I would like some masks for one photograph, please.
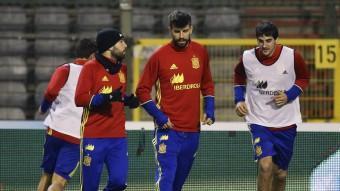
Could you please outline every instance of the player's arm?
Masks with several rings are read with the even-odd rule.
[[[100,107],[106,104],[110,104],[112,102],[119,102],[123,101],[122,96],[122,86],[121,86],[114,90],[110,93],[100,93],[94,92],[93,84],[96,80],[95,76],[96,74],[96,68],[93,67],[96,65],[85,64],[79,76],[79,77],[75,94],[75,102],[76,106],[81,107],[87,107],[91,109],[95,108]]]
[[[90,107],[90,104],[92,99],[94,95],[92,89],[92,84],[94,81],[95,80],[93,76],[95,71],[90,67],[88,66],[90,65],[85,64],[82,69],[79,76],[76,89],[75,96],[75,102],[76,106],[81,107]]]
[[[139,101],[137,97],[132,93],[128,95],[127,95],[125,91],[123,94],[123,98],[124,106],[128,106],[130,109],[134,109],[138,107],[139,105]],[[127,78],[127,68],[125,64],[123,65],[121,70],[123,71],[125,78],[126,80]]]
[[[166,128],[170,128],[172,127],[172,123],[171,123],[169,118],[158,108],[153,100],[152,101],[151,94],[152,88],[158,78],[158,61],[157,56],[153,55],[145,66],[144,70],[137,86],[136,93],[137,96],[141,105],[149,115],[153,117],[158,127]]]
[[[245,103],[246,83],[246,75],[243,63],[241,58],[239,62],[236,66],[234,70],[234,103],[236,104],[235,109],[236,114],[241,117],[245,116],[248,112],[247,106]]]
[[[304,60],[300,54],[298,52],[294,51],[294,67],[296,78],[294,85],[288,90],[284,92],[279,92],[279,95],[274,96],[274,102],[275,102],[277,106],[281,106],[285,104],[294,100],[303,93],[303,89],[307,87],[309,83],[310,75]]]
[[[212,125],[215,121],[215,117],[214,112],[215,108],[214,89],[214,85],[212,77],[210,68],[209,57],[207,51],[204,52],[204,57],[205,59],[203,65],[203,73],[201,83],[201,91],[204,98],[204,108],[203,125],[207,124],[208,125]]]
[[[51,106],[53,101],[55,100],[59,93],[61,89],[65,84],[68,78],[70,67],[68,64],[64,64],[64,65],[57,67],[53,74],[52,75],[47,87],[45,91],[43,99],[39,108],[39,112],[42,114],[46,113]]]
[[[287,91],[285,92],[287,96],[289,102],[293,100],[297,97],[302,94],[304,89],[308,86],[310,77],[309,70],[308,72],[307,66],[305,62],[300,53],[294,51],[294,68],[296,76],[295,84]]]

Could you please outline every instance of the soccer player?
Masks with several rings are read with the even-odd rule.
[[[77,45],[76,50],[76,60],[72,63],[64,64],[56,68],[47,87],[44,97],[39,110],[42,115],[48,111],[50,111],[43,124],[47,127],[44,149],[44,154],[41,166],[44,171],[41,177],[38,187],[38,191],[54,190],[63,190],[67,182],[76,170],[79,164],[80,122],[81,122],[82,108],[76,107],[74,100],[74,95],[79,75],[84,63],[93,56],[96,50],[96,46],[94,42],[88,39],[81,39]]]
[[[240,117],[244,117],[249,126],[252,137],[253,149],[255,153],[255,159],[258,163],[258,191],[266,191],[270,190],[281,191],[285,190],[286,181],[288,166],[292,157],[297,124],[302,122],[299,101],[299,97],[307,86],[309,82],[309,74],[304,61],[300,54],[293,49],[276,43],[279,34],[278,29],[275,25],[268,21],[263,21],[258,24],[256,28],[256,35],[258,46],[252,49],[244,51],[241,60],[235,68],[234,80],[235,110]]]
[[[169,14],[169,29],[172,37],[172,41],[157,50],[149,59],[145,67],[136,91],[142,107],[154,118],[155,124],[155,136],[153,141],[158,168],[157,168],[155,177],[156,183],[156,190],[165,191],[180,191],[190,171],[198,149],[200,132],[200,95],[203,94],[204,98],[204,111],[203,124],[210,125],[214,123],[214,86],[210,70],[209,59],[206,49],[201,45],[191,40],[191,36],[193,28],[191,24],[191,16],[187,13],[176,10]],[[156,92],[156,99],[153,101],[150,94],[153,86],[155,86]]]
[[[126,52],[127,46],[124,40],[122,33],[115,29],[103,29],[97,33],[96,40],[98,51],[95,55],[95,59],[87,62],[80,74],[79,80],[76,91],[75,100],[77,106],[83,107],[82,126],[82,143],[81,147],[82,153],[81,159],[82,163],[81,186],[83,191],[91,191],[98,190],[102,170],[105,163],[108,171],[108,181],[104,191],[119,191],[124,190],[127,186],[128,164],[128,149],[125,128],[125,120],[124,105],[134,109],[139,106],[138,99],[132,94],[128,96],[123,94],[126,90],[127,74],[127,67],[122,62]]]

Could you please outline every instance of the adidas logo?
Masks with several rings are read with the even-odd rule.
[[[170,68],[170,70],[178,69],[178,67],[174,64],[172,64]]]
[[[285,69],[282,74],[288,74],[288,73]]]
[[[108,76],[104,76],[102,79],[103,82],[106,82],[110,80],[106,77]]]

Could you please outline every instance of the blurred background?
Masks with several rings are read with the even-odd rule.
[[[340,4],[338,0],[310,0],[306,1],[290,0],[280,0],[274,1],[258,0],[175,0],[171,1],[161,0],[120,0],[28,0],[0,0],[0,119],[27,119],[31,120],[36,118],[35,113],[40,103],[43,92],[55,67],[62,64],[73,60],[75,42],[82,37],[95,38],[97,31],[105,27],[115,27],[121,29],[128,39],[131,54],[127,57],[126,62],[131,64],[133,60],[133,48],[141,38],[164,38],[169,39],[167,15],[175,8],[191,12],[194,26],[194,38],[203,38],[210,39],[214,38],[235,39],[254,38],[254,28],[258,22],[265,19],[270,20],[278,26],[280,31],[280,38],[297,38],[310,39],[339,38],[340,28]],[[305,119],[322,118],[332,119],[334,117],[332,105],[333,99],[333,71],[316,71],[314,67],[314,47],[300,45],[299,50],[305,58],[311,71],[313,80],[304,100],[302,105],[309,108],[303,111]],[[211,55],[211,64],[213,69],[215,81],[228,81],[225,83],[217,83],[217,95],[219,100],[232,96],[232,82],[233,68],[244,49],[250,47],[236,46],[230,46],[226,45],[217,49],[213,46],[208,48]],[[216,106],[226,109],[233,109],[233,104],[228,104],[231,99]],[[131,83],[135,80],[132,71],[139,69],[130,67],[129,79]],[[144,47],[145,59],[152,51],[152,47]],[[220,120],[229,120],[219,115]],[[143,61],[139,68],[143,69]],[[317,96],[310,98],[312,94]],[[322,108],[322,112],[316,109]],[[327,99],[318,100],[322,97]]]
[[[339,149],[340,143],[340,94],[340,0],[334,0],[159,0],[0,0],[0,123],[0,152],[0,190],[34,190],[41,172],[39,168],[44,138],[44,133],[41,121],[45,117],[37,115],[37,110],[50,77],[55,68],[64,63],[73,61],[75,44],[81,38],[95,38],[97,30],[111,26],[120,29],[126,37],[129,47],[128,55],[125,60],[128,66],[128,91],[134,92],[141,72],[146,61],[153,51],[165,43],[169,42],[168,22],[167,15],[176,8],[191,13],[194,27],[193,38],[205,45],[209,52],[216,93],[216,120],[221,123],[219,132],[202,132],[201,153],[185,190],[255,190],[256,163],[252,163],[252,154],[250,137],[241,123],[236,125],[232,122],[244,121],[234,114],[233,93],[233,69],[243,51],[256,46],[255,27],[260,20],[269,20],[278,26],[280,35],[278,42],[294,48],[302,54],[311,73],[310,85],[300,99],[302,116],[305,123],[318,123],[317,128],[304,132],[297,141],[297,154],[293,161],[292,174],[286,190],[310,190],[310,176],[314,169]],[[131,170],[129,180],[132,184],[128,190],[152,190],[154,162],[151,143],[152,135],[152,126],[145,131],[129,131]],[[132,112],[127,109],[127,120],[132,121],[152,121],[143,110],[138,109]],[[144,144],[146,151],[141,155],[135,155],[135,149]],[[76,190],[80,180],[76,178],[69,186],[69,190]],[[34,176],[28,176],[27,172],[32,172]]]

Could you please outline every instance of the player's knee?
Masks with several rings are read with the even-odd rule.
[[[54,173],[52,179],[52,184],[59,185],[62,187],[65,187],[67,183],[67,179],[66,179],[62,176],[56,173]]]
[[[272,163],[268,162],[262,162],[260,163],[259,164],[259,171],[262,173],[271,173],[273,168],[273,167]]]
[[[64,185],[58,182],[54,182],[56,183],[52,183],[48,188],[47,191],[63,191],[64,189]]]
[[[288,172],[283,170],[279,170],[279,171],[275,173],[276,178],[279,180],[285,180],[287,178],[288,174]]]

